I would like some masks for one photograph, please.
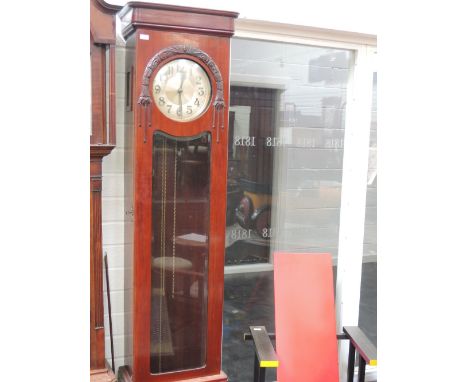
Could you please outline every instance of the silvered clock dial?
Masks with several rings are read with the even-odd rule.
[[[173,120],[181,122],[188,122],[194,120],[202,115],[206,110],[210,103],[212,93],[210,80],[206,72],[197,62],[187,59],[175,59],[162,66],[155,76],[153,81],[152,90],[154,101],[158,109],[167,117]]]

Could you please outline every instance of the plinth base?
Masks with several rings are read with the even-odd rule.
[[[90,375],[90,381],[93,382],[117,382],[117,380],[114,374],[111,370],[105,369],[99,369],[95,370],[91,370]]]
[[[192,378],[188,379],[182,379],[176,381],[178,382],[228,382],[228,378],[225,373],[221,371],[219,374],[209,376]],[[126,365],[119,368],[118,375],[119,377],[118,382],[133,382],[132,373],[132,369]]]
[[[220,374],[202,377],[180,380],[180,382],[225,382],[229,381],[225,373],[221,371],[221,373]]]

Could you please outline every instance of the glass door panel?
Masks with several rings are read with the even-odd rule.
[[[206,358],[207,294],[209,233],[210,177],[210,150],[211,138],[208,132],[193,138],[173,137],[158,131],[153,136],[152,247],[151,299],[150,370],[154,374],[204,367]]]

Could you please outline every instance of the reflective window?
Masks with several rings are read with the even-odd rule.
[[[353,51],[274,42],[233,38],[231,56],[230,132],[228,160],[228,189],[226,234],[224,328],[223,337],[223,368],[232,382],[252,380],[253,349],[242,341],[242,335],[250,325],[265,325],[269,331],[274,331],[274,311],[272,253],[278,250],[296,252],[330,252],[336,261],[338,250],[338,241],[346,102],[348,80],[353,59]],[[270,370],[267,378],[274,378],[274,370]]]

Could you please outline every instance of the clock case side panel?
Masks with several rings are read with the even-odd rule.
[[[134,345],[133,349],[134,359],[133,378],[134,382],[194,380],[213,381],[227,381],[226,377],[221,370],[222,315],[224,278],[224,255],[226,192],[228,122],[229,66],[230,38],[186,33],[175,34],[170,32],[136,28],[136,68],[135,73],[136,83],[134,100],[135,180],[134,208],[135,214],[134,257]],[[194,136],[206,131],[212,134],[210,201],[210,226],[208,284],[208,312],[207,359],[206,366],[202,368],[162,374],[150,374],[149,360],[150,302],[151,269],[149,265],[151,260],[151,209],[152,189],[151,185],[152,173],[152,135],[157,129],[174,136]],[[182,43],[194,46],[206,52],[218,65],[224,84],[223,94],[226,106],[223,110],[224,128],[219,130],[219,142],[216,141],[216,131],[212,129],[213,104],[198,120],[187,123],[171,121],[159,112],[152,101],[150,108],[151,127],[147,127],[145,144],[145,127],[140,123],[143,115],[141,106],[136,103],[144,71],[148,62],[154,54],[166,47]],[[212,85],[212,89],[216,89],[213,75],[207,69]],[[139,39],[141,33],[145,39]]]
[[[125,331],[124,351],[125,363],[132,370],[133,364],[133,326],[134,308],[133,304],[134,298],[134,204],[134,136],[135,132],[134,121],[134,106],[132,103],[136,89],[135,66],[135,35],[127,37],[125,48],[125,84],[124,137],[125,141],[124,146],[124,192],[125,214],[124,239],[125,241],[124,253],[125,257],[124,280],[125,298],[124,303],[125,321],[124,319]]]

